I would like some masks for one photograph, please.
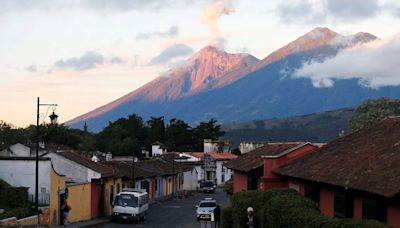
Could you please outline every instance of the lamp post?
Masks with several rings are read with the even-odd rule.
[[[134,170],[135,164],[135,154],[133,151],[132,164],[132,188],[135,188],[135,174]]]
[[[175,155],[175,152],[173,152],[172,157],[172,197],[176,196],[175,195],[175,182],[174,184],[175,180],[175,157],[174,159]]]
[[[55,107],[58,105],[56,104],[40,104],[40,99],[38,96],[37,101],[37,107],[36,126],[36,157],[35,161],[36,165],[35,180],[35,210],[37,214],[38,218],[38,225],[40,221],[39,216],[38,196],[39,182],[39,176],[38,178],[39,172],[39,128],[40,110],[40,106],[44,106]],[[56,115],[53,110],[53,114],[49,116],[50,118],[51,124],[56,124],[57,122],[58,115]]]

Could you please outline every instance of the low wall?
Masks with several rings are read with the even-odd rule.
[[[38,224],[37,215],[33,215],[35,216],[25,217],[27,218],[18,219],[15,217],[8,218],[6,219],[0,220],[0,227],[4,227],[11,226],[15,227],[16,226],[25,226],[36,225]],[[40,216],[40,224],[43,225],[47,226],[48,225],[50,220],[49,217],[49,208],[43,208],[41,209],[43,213]]]

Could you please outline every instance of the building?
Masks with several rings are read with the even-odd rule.
[[[275,178],[269,175],[269,169],[272,167],[277,167],[291,160],[298,158],[299,154],[303,155],[312,151],[317,147],[309,143],[269,143],[265,145],[242,155],[236,159],[228,162],[224,165],[228,168],[234,170],[233,179],[233,192],[239,192],[258,189],[260,185],[264,189],[268,189],[270,184],[275,187],[282,186],[285,184],[280,184],[281,180]],[[270,158],[270,160],[264,160],[264,158]]]
[[[191,156],[197,158],[201,165],[196,169],[200,168],[200,173],[198,169],[199,181],[208,180],[213,180],[217,185],[221,185],[232,178],[232,170],[223,165],[229,161],[238,158],[238,156],[233,154],[227,153],[215,153],[217,152],[209,153],[197,152],[189,153]]]
[[[267,144],[267,142],[241,142],[238,147],[238,148],[242,155],[246,153],[254,150]]]
[[[400,117],[389,117],[373,125],[337,139],[319,149],[314,152],[273,170],[272,173],[286,179],[288,186],[296,189],[302,194],[318,203],[321,212],[330,217],[339,217],[376,219],[385,222],[391,227],[400,227],[400,155]]]
[[[65,177],[55,171],[50,158],[44,158],[40,157],[39,159],[38,200],[39,206],[43,213],[47,225],[57,225],[61,223],[60,217],[61,213],[61,203],[66,191],[65,181]],[[13,186],[18,187],[27,187],[28,189],[29,198],[33,201],[35,200],[35,188],[36,184],[35,180],[36,172],[36,158],[30,157],[21,157],[23,156],[13,157],[8,156],[4,157],[0,157],[0,179],[4,180]]]
[[[65,150],[61,150],[57,152],[52,151],[43,156],[46,157],[51,158],[55,170],[59,173],[65,175],[68,188],[79,189],[84,192],[75,194],[78,197],[75,202],[77,208],[83,208],[83,205],[87,205],[84,213],[79,212],[79,210],[71,211],[71,220],[76,221],[86,220],[91,218],[95,218],[104,215],[106,216],[111,215],[113,198],[118,191],[118,186],[122,186],[122,177],[115,174],[113,169],[98,162],[95,162],[88,158],[74,151]],[[86,197],[79,199],[78,195],[85,195]],[[82,213],[86,217],[77,216]],[[77,213],[75,220],[74,219],[74,213]]]

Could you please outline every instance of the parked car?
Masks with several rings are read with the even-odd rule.
[[[215,208],[216,208],[217,204],[216,200],[212,198],[204,198],[204,199],[200,201],[199,205],[196,205],[196,215],[197,221],[204,220],[211,220],[212,215]]]
[[[129,189],[123,189],[123,191],[117,194],[114,199],[112,206],[113,206],[112,220],[122,220],[138,222],[144,220],[147,214],[148,206],[148,194],[145,190]]]
[[[202,185],[202,189],[201,187],[202,192],[207,193],[214,193],[216,188],[216,186],[213,181],[209,180],[206,180]]]

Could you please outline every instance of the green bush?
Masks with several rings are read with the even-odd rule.
[[[25,207],[30,205],[28,199],[28,188],[22,187],[8,187],[0,189],[0,207],[6,208],[10,208]]]
[[[0,180],[0,190],[8,187],[11,187],[7,182],[1,179]]]
[[[233,227],[232,212],[232,207],[226,207],[228,208],[223,208],[221,212],[221,228],[231,228]]]
[[[35,211],[34,208],[30,207],[25,207],[13,208],[5,211],[4,213],[0,214],[0,219],[4,219],[12,217],[17,217],[17,219],[19,219],[27,217],[34,215],[35,215]]]
[[[232,208],[227,209],[222,219],[227,225],[223,227],[239,227],[240,221],[246,214],[246,208],[250,206],[254,208],[255,212],[255,215],[260,223],[258,227],[273,228],[284,228],[288,227],[305,228],[383,228],[388,227],[384,224],[374,220],[363,220],[345,219],[329,218],[321,214],[316,203],[308,199],[301,196],[297,191],[290,189],[275,189],[264,192],[258,191],[243,192],[232,194],[231,201]],[[229,215],[230,213],[232,224],[228,223],[229,219]]]
[[[256,216],[261,224],[264,224],[264,212],[265,203],[267,202],[276,196],[281,195],[299,195],[295,190],[286,188],[284,189],[276,189],[265,192],[261,191],[254,191],[242,192],[233,194],[231,198],[232,212],[232,216],[234,224],[240,224],[240,220],[247,214],[246,210],[249,206],[253,207]]]

